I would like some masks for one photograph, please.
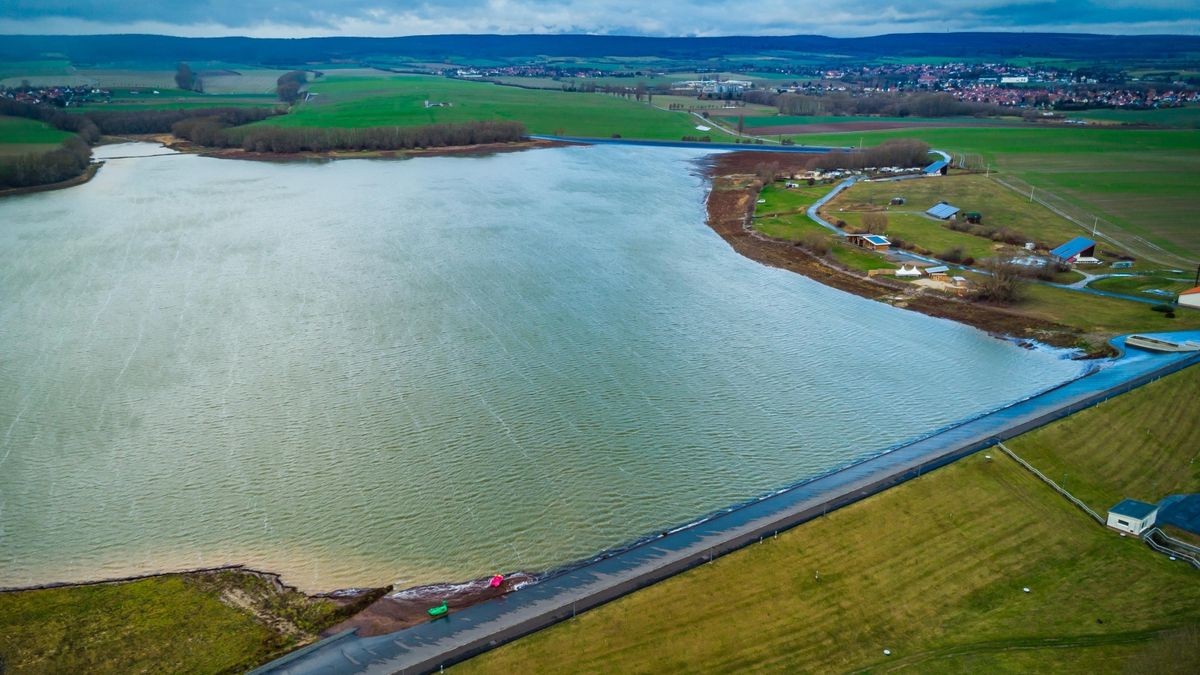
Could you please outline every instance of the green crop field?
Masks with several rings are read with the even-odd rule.
[[[1063,113],[1073,118],[1092,120],[1120,124],[1145,124],[1169,127],[1200,129],[1200,105],[1192,105],[1186,107],[1145,110],[1104,109]]]
[[[855,144],[858,139],[870,145],[894,138],[917,138],[948,152],[977,154],[1003,175],[1015,176],[1086,212],[1187,259],[1200,260],[1200,238],[1196,234],[1193,216],[1200,205],[1194,177],[1200,174],[1200,133],[1186,130],[1156,130],[1090,127],[1049,127],[1041,128],[972,128],[914,129],[797,136],[797,143],[838,145]]]
[[[479,82],[469,82],[428,76],[405,76],[360,78],[331,75],[311,85],[314,101],[300,105],[289,115],[263,122],[283,126],[360,127],[461,122],[475,120],[513,120],[523,122],[532,133],[562,133],[569,135],[608,137],[616,134],[631,138],[678,139],[686,135],[701,135],[694,127],[699,121],[685,113],[664,111],[629,99],[607,95],[520,89]],[[425,100],[451,104],[447,107],[424,107]],[[704,132],[717,140],[717,133]]]
[[[1119,397],[1022,436],[1008,444],[1016,453],[1101,514],[1125,497],[1155,502],[1171,494],[1200,492],[1200,423],[1196,422],[1195,403],[1200,400],[1200,368],[1193,367],[1144,386],[1136,394]]]
[[[0,116],[0,155],[10,155],[44,151],[53,148],[71,136],[73,134],[55,129],[44,123],[39,121],[16,117]]]
[[[1200,623],[1200,589],[1194,570],[1100,527],[1006,456],[995,451],[989,461],[983,452],[785,533],[458,665],[463,673],[779,671],[792,672],[837,672],[907,668],[922,672],[1017,672],[1030,668],[1041,671],[1102,673],[1161,669],[1156,660],[1187,670],[1200,667],[1200,652],[1185,649],[1195,639],[1177,631]],[[1060,436],[1086,458],[1091,433]],[[1162,389],[1128,394],[1126,399],[1146,398],[1163,402]],[[1191,416],[1178,421],[1196,431],[1198,422]]]

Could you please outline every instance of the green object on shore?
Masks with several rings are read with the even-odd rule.
[[[442,604],[438,606],[432,607],[427,610],[429,615],[433,617],[437,617],[445,615],[448,611],[448,607],[447,602],[443,600]]]

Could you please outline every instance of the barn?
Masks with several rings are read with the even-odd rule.
[[[1051,250],[1050,255],[1053,259],[1066,264],[1100,262],[1094,257],[1096,242],[1084,237],[1077,237]]]
[[[1109,509],[1108,514],[1107,525],[1117,530],[1139,535],[1154,526],[1159,506],[1131,499],[1125,499]]]

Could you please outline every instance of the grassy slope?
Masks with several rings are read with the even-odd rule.
[[[14,673],[71,672],[106,673],[155,672],[241,672],[311,640],[322,630],[340,620],[351,610],[324,599],[311,599],[295,590],[279,589],[260,576],[232,570],[164,576],[119,583],[0,593],[0,663]]]
[[[300,105],[292,114],[266,122],[283,126],[359,127],[460,122],[472,120],[514,120],[523,122],[532,133],[552,133],[559,130],[568,135],[607,137],[616,134],[631,138],[679,139],[683,135],[699,135],[694,127],[699,121],[685,113],[664,111],[627,99],[607,95],[528,90],[479,82],[467,82],[435,77],[409,76],[359,78],[332,75],[312,85],[315,102]],[[451,107],[424,108],[424,100],[453,103]]]
[[[1002,454],[989,461],[980,454],[759,544],[465,663],[462,672],[652,672],[774,670],[794,672],[841,671],[903,664],[934,671],[1039,669],[1113,673],[1161,629],[1200,622],[1200,590],[1194,571],[1100,528]]]
[[[247,613],[224,605],[214,593],[204,592],[179,577],[164,577],[119,584],[0,594],[0,653],[10,673],[68,672],[218,672],[251,668],[261,656],[273,633]]]
[[[73,134],[58,130],[42,122],[23,118],[0,116],[0,156],[8,154],[19,154],[49,150],[61,143]]]
[[[1195,284],[1194,278],[1185,274],[1173,275],[1160,273],[1150,276],[1126,277],[1112,277],[1096,280],[1089,284],[1090,288],[1111,292],[1157,299],[1167,302],[1173,300],[1173,296],[1184,290],[1192,288]],[[1172,295],[1167,296],[1147,291],[1166,291]]]
[[[1022,233],[1031,238],[1055,245],[1088,232],[1046,208],[1017,194],[982,175],[959,175],[932,179],[891,182],[878,182],[858,183],[834,201],[833,208],[844,208],[848,211],[858,210],[865,206],[871,208],[887,208],[893,211],[919,213],[940,201],[946,201],[960,207],[964,212],[977,211],[983,214],[985,225],[1003,227]],[[889,200],[895,196],[906,197],[907,203],[901,206],[889,206]],[[917,215],[920,219],[947,232],[952,232],[941,224]],[[980,240],[990,249],[991,240],[966,235]],[[919,239],[913,239],[917,243],[934,250]]]
[[[1186,130],[1139,130],[1108,128],[1033,127],[1029,128],[992,128],[916,129],[797,136],[798,142],[813,145],[848,145],[861,138],[869,145],[893,138],[919,138],[942,150],[980,154],[993,166],[1012,173],[1165,248],[1184,255],[1200,256],[1200,242],[1191,218],[1197,207],[1193,177],[1200,173],[1200,133]]]
[[[1016,439],[1008,446],[1101,514],[1121,499],[1130,497],[1153,502],[1173,493],[1200,492],[1200,425],[1195,418],[1196,404],[1200,399],[1200,368],[1194,367],[1145,386],[1136,395],[1122,396]]]

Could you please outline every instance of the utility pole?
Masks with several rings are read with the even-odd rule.
[[[1030,197],[1030,202],[1033,202],[1034,196],[1034,190],[1035,188],[1031,186]]]
[[[1094,237],[1096,234],[1097,229],[1098,225],[1098,216],[1094,216],[1094,221],[1093,231],[1092,233]]]

